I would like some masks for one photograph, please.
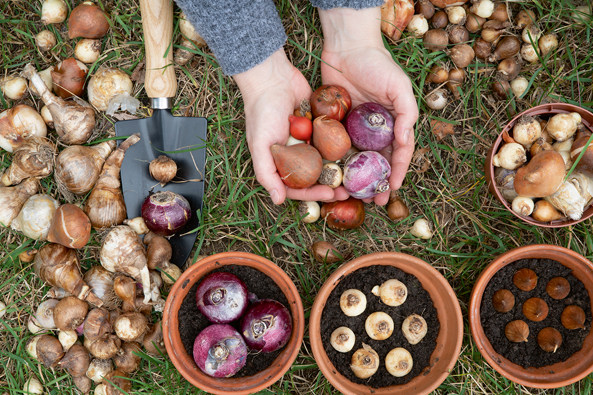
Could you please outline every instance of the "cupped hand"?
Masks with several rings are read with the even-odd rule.
[[[348,9],[335,9],[327,11],[320,11],[325,40],[321,68],[323,84],[340,85],[348,91],[352,99],[353,108],[364,102],[373,102],[381,104],[395,116],[394,130],[395,138],[391,146],[381,152],[390,162],[392,171],[389,182],[392,190],[400,189],[414,151],[414,126],[418,117],[418,110],[411,83],[407,75],[394,61],[390,53],[383,45],[380,28],[380,12],[378,8],[355,11]],[[389,191],[376,196],[373,200],[379,205],[385,205],[389,198]]]
[[[313,201],[323,201],[342,200],[348,197],[345,191],[340,190],[335,193],[329,186],[317,185],[304,189],[290,189],[282,181],[277,171],[270,149],[273,144],[280,144],[285,145],[289,137],[289,126],[288,117],[299,105],[302,99],[309,98],[312,92],[308,83],[300,71],[291,64],[281,48],[262,63],[247,71],[234,76],[243,97],[245,110],[247,141],[252,157],[255,174],[258,181],[269,193],[274,204],[281,204],[286,198],[298,200]]]

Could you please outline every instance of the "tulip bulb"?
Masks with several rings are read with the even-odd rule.
[[[106,13],[101,10],[98,6],[89,1],[85,1],[73,9],[68,20],[68,35],[70,39],[81,37],[89,39],[98,39],[105,36],[110,26],[109,20]]]
[[[74,55],[75,58],[80,61],[88,64],[96,62],[98,60],[101,53],[101,41],[93,39],[81,39],[76,45]]]
[[[513,282],[515,286],[519,289],[523,291],[528,292],[534,289],[537,285],[538,278],[536,273],[532,270],[528,268],[522,268],[517,271],[513,276]]]
[[[56,131],[58,133],[60,140],[66,144],[81,144],[86,143],[94,128],[95,124],[95,117],[94,110],[87,103],[80,99],[73,102],[67,102],[51,93],[43,80],[30,63],[24,67],[23,75],[30,80],[46,105],[51,113]]]
[[[68,14],[68,9],[66,5],[63,0],[44,0],[42,4],[41,13],[41,22],[44,24],[54,24],[63,22],[66,18]]]
[[[0,113],[0,147],[6,151],[11,152],[23,144],[24,140],[35,136],[40,137],[46,137],[47,133],[47,127],[42,117],[36,110],[29,106],[24,104],[20,104],[13,107]]]
[[[381,31],[386,35],[396,40],[400,38],[402,33],[413,17],[414,15],[414,4],[412,0],[386,0],[381,7]]]
[[[418,237],[422,239],[429,239],[432,237],[433,233],[431,229],[430,223],[426,220],[422,218],[416,220],[410,230],[410,232],[413,236]]]
[[[558,42],[557,38],[555,34],[547,34],[540,38],[538,42],[538,46],[543,56],[547,55],[547,54],[558,47]]]
[[[475,14],[483,18],[490,18],[494,12],[495,4],[490,0],[479,0],[470,7],[470,11]]]

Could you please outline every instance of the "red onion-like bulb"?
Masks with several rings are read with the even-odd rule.
[[[367,102],[359,105],[350,112],[346,119],[345,126],[353,144],[359,151],[379,151],[390,145],[394,139],[394,118],[381,104]]]
[[[162,236],[168,236],[172,235],[184,226],[191,217],[191,209],[188,201],[182,196],[176,193],[169,191],[159,191],[147,197],[141,207],[141,215],[149,229],[156,234]]]
[[[389,163],[380,153],[373,151],[363,151],[352,156],[345,164],[343,182],[346,191],[354,198],[359,199],[371,198],[381,193],[389,190],[389,178],[391,174],[391,168]]]
[[[263,352],[273,352],[283,347],[288,341],[290,337],[292,329],[292,323],[290,314],[287,308],[277,301],[268,299],[262,299],[250,305],[242,319],[240,328],[245,341],[250,348]]]
[[[236,276],[230,273],[222,272],[216,272],[208,275],[198,287],[196,294],[196,300],[198,309],[213,323],[228,323],[241,317],[247,308],[248,300],[248,293],[247,288],[243,282]]]
[[[193,349],[194,359],[199,368],[206,374],[210,376],[219,378],[232,376],[240,370],[245,364],[248,350],[244,340],[241,336],[234,328],[227,324],[215,324],[206,328],[198,334],[195,340]]]

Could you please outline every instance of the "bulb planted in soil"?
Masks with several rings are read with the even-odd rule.
[[[571,305],[566,307],[563,311],[561,315],[561,322],[563,326],[567,329],[571,330],[576,329],[585,329],[584,323],[586,319],[585,313],[581,307],[575,305]]]
[[[524,321],[520,320],[516,320],[508,323],[505,328],[505,335],[509,341],[514,342],[527,342],[529,334],[529,327]]]
[[[559,331],[551,327],[546,327],[539,332],[537,337],[537,341],[542,350],[548,352],[555,353],[562,343],[562,337]]]
[[[351,329],[346,327],[340,327],[332,332],[330,340],[332,346],[338,351],[344,353],[348,352],[354,347],[355,341],[355,335]]]
[[[514,274],[513,278],[513,282],[520,290],[528,292],[532,290],[536,287],[537,283],[537,277],[536,273],[532,270],[527,268],[524,268],[519,270]]]
[[[535,322],[539,322],[547,318],[549,309],[547,303],[543,299],[534,297],[529,299],[524,302],[522,309],[524,316],[530,320]]]
[[[375,340],[384,340],[388,338],[392,335],[394,327],[394,323],[392,318],[387,314],[383,312],[375,312],[368,316],[365,322],[365,329],[369,337]]]
[[[371,377],[378,369],[380,361],[379,362],[379,357],[376,351],[366,344],[362,343],[363,348],[359,349],[352,355],[351,364],[351,368],[354,373],[358,378],[365,379]]]
[[[570,285],[567,279],[563,277],[555,277],[550,280],[546,286],[546,290],[550,297],[554,299],[559,300],[564,299],[570,292]]]
[[[504,313],[508,312],[513,309],[515,302],[514,296],[510,290],[504,289],[500,289],[494,293],[492,301],[494,309],[500,313]]]
[[[349,289],[342,294],[340,300],[340,306],[345,315],[350,316],[357,316],[363,313],[366,308],[366,297],[361,291],[354,289]]]

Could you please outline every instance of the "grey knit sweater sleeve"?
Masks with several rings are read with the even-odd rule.
[[[277,50],[283,46],[286,40],[286,35],[273,0],[175,0],[199,34],[203,37],[220,64],[223,72],[228,75],[234,75],[248,70],[261,63]]]
[[[175,0],[195,29],[205,40],[226,75],[234,75],[248,70],[266,60],[270,55],[283,46],[286,40],[286,35],[273,0]],[[384,0],[311,0],[312,5],[325,10],[338,7],[359,9],[380,6]]]

